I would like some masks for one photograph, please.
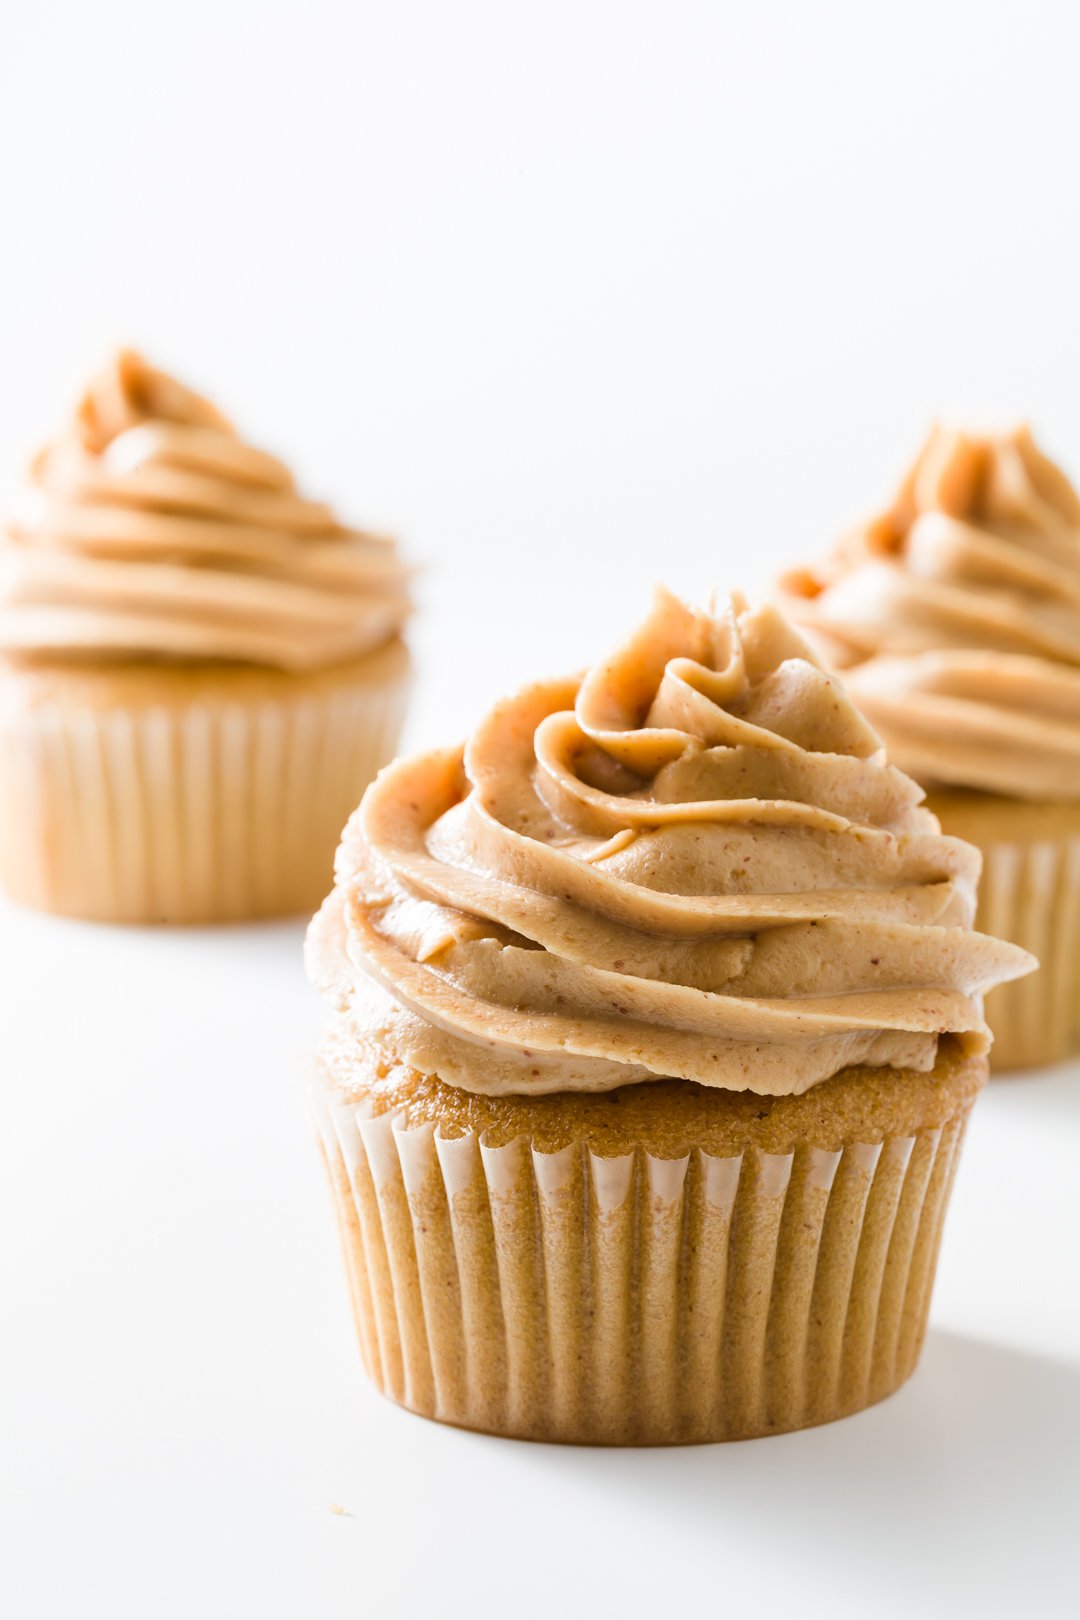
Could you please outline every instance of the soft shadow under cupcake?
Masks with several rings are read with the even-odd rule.
[[[738,1544],[744,1557],[759,1543],[765,1572],[776,1555],[781,1536],[785,1563],[805,1561],[808,1573],[820,1572],[823,1547],[831,1547],[830,1580],[837,1614],[878,1578],[894,1605],[905,1598],[936,1613],[949,1603],[965,1614],[976,1597],[992,1589],[1004,1607],[1012,1599],[1038,1613],[1061,1612],[1038,1607],[1042,1564],[1048,1550],[1073,1543],[1080,1505],[1080,1366],[938,1329],[927,1336],[923,1375],[887,1401],[841,1424],[779,1437],[769,1443],[606,1452],[599,1449],[529,1446],[527,1459],[544,1474],[555,1498],[565,1484],[594,1489],[610,1511],[648,1500],[663,1501],[665,1518],[681,1517],[689,1534],[711,1537],[721,1563],[725,1548]]]

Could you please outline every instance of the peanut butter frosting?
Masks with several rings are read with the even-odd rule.
[[[288,469],[274,457],[245,443],[215,406],[130,352],[121,352],[89,388],[65,431],[35,457],[25,491],[8,525],[0,572],[0,653],[24,659],[231,661],[302,672],[360,656],[389,641],[400,630],[409,608],[405,570],[391,541],[344,528],[327,505],[301,496]]]
[[[850,695],[884,737],[891,759],[929,787],[959,786],[1028,799],[1080,799],[1080,498],[1062,472],[1037,449],[1026,427],[994,438],[935,428],[888,511],[858,530],[823,568],[789,573],[780,582],[780,603],[844,677]]]
[[[314,977],[346,1020],[349,1038],[384,1072],[399,1063],[479,1095],[607,1090],[664,1077],[775,1096],[800,1093],[855,1063],[930,1071],[944,1033],[975,1054],[989,1047],[981,994],[1035,965],[1024,951],[972,931],[980,857],[966,842],[944,836],[913,781],[884,762],[878,737],[776,609],[732,601],[715,617],[660,591],[648,620],[614,655],[580,678],[535,684],[494,708],[465,745],[394,763],[371,786],[339,850],[336,888],[312,926],[308,954]]]

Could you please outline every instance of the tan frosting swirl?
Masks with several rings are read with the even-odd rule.
[[[287,468],[273,456],[245,444],[214,406],[130,352],[123,352],[90,386],[66,432],[36,456],[26,490],[8,526],[0,580],[0,652],[29,658],[229,660],[303,671],[358,656],[383,644],[399,631],[408,610],[405,572],[391,541],[343,529],[328,506],[301,497]]]
[[[780,580],[780,604],[811,634],[827,660],[843,671],[851,697],[880,731],[895,762],[927,785],[947,784],[1039,799],[1080,799],[1080,498],[1060,470],[1041,454],[1024,428],[1000,437],[978,438],[953,430],[935,429],[888,511],[856,532],[823,569],[791,573]]]
[[[1025,952],[971,931],[980,856],[965,842],[943,836],[914,782],[883,762],[877,737],[774,608],[750,611],[737,599],[716,619],[661,592],[646,623],[620,650],[583,677],[534,685],[494,708],[465,746],[395,763],[369,789],[339,851],[337,887],[313,926],[309,948],[314,977],[349,1018],[356,1041],[470,1091],[489,1094],[597,1090],[668,1076],[771,1095],[798,1093],[855,1062],[930,1070],[941,1033],[953,1032],[973,1051],[987,1048],[981,992],[1032,967]]]

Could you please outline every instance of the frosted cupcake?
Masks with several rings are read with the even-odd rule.
[[[0,577],[0,772],[5,808],[0,823],[0,882],[17,901],[77,917],[126,922],[206,922],[311,910],[329,882],[334,845],[359,794],[396,747],[408,685],[408,657],[399,633],[408,610],[405,572],[391,542],[343,528],[326,505],[301,497],[283,463],[244,442],[215,407],[131,353],[122,353],[90,387],[66,431],[38,455],[7,532]]]
[[[996,1069],[1049,1062],[1080,1050],[1080,499],[1060,470],[1037,450],[1026,429],[993,438],[936,429],[887,511],[855,533],[822,569],[793,573],[781,581],[781,605],[810,633],[830,664],[842,672],[848,691],[884,739],[891,759],[925,786],[946,831],[973,841],[985,853],[978,926],[1028,947],[1043,964],[1039,975],[996,991],[988,1003]]]
[[[335,1007],[314,1090],[366,1369],[382,1391],[422,1415],[487,1431],[542,1440],[644,1444],[733,1439],[788,1430],[849,1414],[894,1391],[914,1369],[924,1335],[942,1222],[968,1113],[988,1071],[982,991],[1033,966],[1024,951],[972,932],[979,853],[942,833],[912,780],[884,763],[875,734],[773,608],[750,612],[737,600],[716,619],[661,593],[649,619],[619,651],[582,678],[536,684],[494,708],[466,745],[399,762],[382,772],[350,824],[338,857],[336,887],[311,928],[311,972]]]

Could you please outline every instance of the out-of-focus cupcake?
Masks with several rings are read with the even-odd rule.
[[[1040,974],[994,991],[986,1011],[995,1036],[994,1067],[1002,1069],[1050,1062],[1080,1050],[1080,497],[1024,429],[992,438],[936,428],[887,511],[855,532],[821,568],[788,573],[780,582],[780,604],[812,639],[887,744],[890,759],[924,786],[945,830],[976,843],[985,855],[977,926],[1028,947],[1042,962]]]
[[[408,688],[409,660],[400,632],[409,608],[405,571],[392,542],[342,527],[328,506],[301,496],[283,463],[244,442],[214,406],[128,351],[92,383],[67,429],[38,455],[5,537],[0,577],[0,882],[25,904],[78,917],[123,922],[206,922],[308,911],[325,890],[339,833],[358,796],[396,747]]]
[[[663,592],[641,630],[584,678],[537,684],[495,707],[466,745],[395,763],[370,788],[338,852],[336,888],[311,928],[308,960],[335,1010],[312,1095],[335,1197],[364,1362],[379,1388],[415,1412],[465,1426],[535,1439],[609,1443],[678,1443],[771,1434],[850,1414],[896,1389],[914,1368],[923,1339],[944,1213],[969,1109],[987,1074],[982,989],[1031,969],[1025,952],[973,932],[979,852],[942,834],[914,782],[883,762],[877,737],[774,609],[698,614]]]

